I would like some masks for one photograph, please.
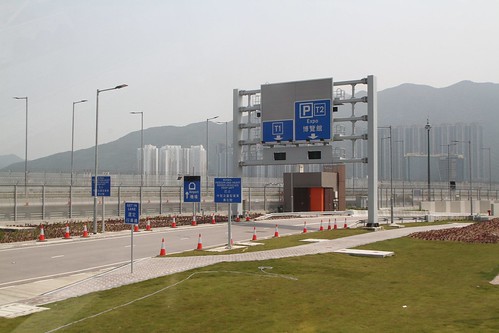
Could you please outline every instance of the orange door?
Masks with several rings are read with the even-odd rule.
[[[310,206],[310,211],[324,211],[324,189],[320,187],[315,187],[317,188],[309,188]]]

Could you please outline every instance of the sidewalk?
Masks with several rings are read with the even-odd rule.
[[[341,249],[354,247],[385,240],[403,237],[415,232],[421,231],[443,229],[455,227],[462,227],[468,225],[461,223],[454,224],[395,229],[375,232],[309,244],[288,248],[240,254],[187,257],[153,257],[134,262],[134,271],[132,275],[129,263],[108,272],[103,273],[35,297],[17,302],[19,304],[37,306],[87,294],[143,281],[154,278],[186,271],[223,262],[258,261],[333,252]]]

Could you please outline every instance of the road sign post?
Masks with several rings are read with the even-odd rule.
[[[241,178],[233,177],[225,177],[223,178],[214,178],[214,199],[215,203],[228,203],[228,243],[227,248],[231,249],[232,242],[231,225],[231,203],[241,203],[242,191]]]
[[[136,202],[126,202],[125,205],[125,216],[124,220],[125,224],[130,224],[131,226],[131,260],[130,258],[131,273],[133,273],[133,241],[134,225],[138,225],[140,221],[140,204]]]

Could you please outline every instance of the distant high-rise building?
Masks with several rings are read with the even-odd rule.
[[[144,152],[143,169],[144,175],[156,175],[158,172],[158,150],[156,146],[150,145],[144,145]],[[138,169],[140,173],[140,163],[142,155],[142,149],[138,148],[137,153]]]

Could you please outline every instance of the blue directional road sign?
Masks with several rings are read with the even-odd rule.
[[[97,196],[110,196],[111,194],[111,177],[109,176],[98,176],[97,189]],[[95,196],[95,176],[92,176],[92,196]]]
[[[241,178],[236,178],[233,177],[229,178],[214,178],[215,190],[215,203],[241,203],[242,192],[241,187]]]
[[[140,204],[135,202],[126,202],[125,205],[125,224],[139,224],[140,218]]]
[[[274,120],[272,121],[264,121],[262,128],[262,142],[269,143],[281,141],[293,141],[293,120]]]
[[[326,99],[324,100],[316,100],[295,102],[295,141],[308,140],[322,140],[329,141],[332,139],[331,130],[331,100]]]
[[[201,183],[200,176],[184,176],[184,202],[200,202],[201,200]]]

